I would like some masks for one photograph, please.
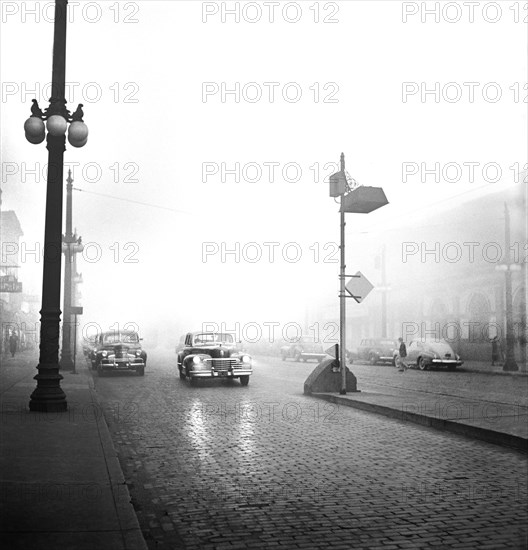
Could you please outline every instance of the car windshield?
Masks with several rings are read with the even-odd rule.
[[[397,344],[393,341],[385,340],[383,340],[379,342],[379,345],[386,346],[394,346]]]
[[[133,344],[137,343],[139,340],[137,333],[125,332],[126,333],[118,332],[113,332],[104,335],[103,340],[104,344],[126,343]]]
[[[203,333],[195,335],[194,341],[196,344],[207,343],[227,343],[231,344],[234,343],[234,338],[232,334],[224,333]]]
[[[423,342],[427,344],[432,344],[449,345],[447,341],[443,339],[440,339],[432,337],[427,337],[423,339]]]

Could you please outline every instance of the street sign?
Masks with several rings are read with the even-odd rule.
[[[362,273],[358,271],[348,282],[345,287],[349,294],[355,299],[357,303],[361,303],[371,291],[374,287]]]
[[[338,358],[338,344],[335,344],[325,350],[325,353],[334,358]]]
[[[70,310],[72,315],[82,315],[83,313],[83,307],[79,306],[75,306],[77,307],[71,307]]]
[[[346,177],[344,171],[340,171],[335,173],[331,175],[329,179],[330,185],[330,197],[337,197],[344,194],[346,190],[346,182],[347,184]]]
[[[17,279],[13,276],[0,276],[0,292],[13,293],[22,293],[22,282],[17,281]]]
[[[344,196],[340,211],[350,213],[369,213],[389,203],[382,188],[377,187],[359,186]]]

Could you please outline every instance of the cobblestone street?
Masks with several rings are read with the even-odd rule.
[[[174,355],[150,355],[145,377],[118,375],[94,379],[147,544],[153,549],[333,548],[337,549],[458,548],[526,548],[527,456],[504,448],[331,404],[302,395],[302,384],[315,364],[282,363],[274,359],[260,358],[247,388],[237,382],[203,381],[195,388],[178,378]],[[447,373],[416,372],[403,375],[419,376],[447,380]],[[509,377],[488,376],[489,384],[510,385]],[[458,377],[457,387],[468,373],[448,373]],[[497,398],[507,394],[506,390],[497,389]]]

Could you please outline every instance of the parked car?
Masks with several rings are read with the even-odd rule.
[[[411,341],[407,347],[407,354],[406,363],[410,366],[416,367],[422,370],[426,370],[431,367],[437,367],[435,366],[445,367],[449,370],[454,370],[463,363],[459,355],[456,354],[451,347],[445,340],[437,339],[422,339]]]
[[[298,362],[302,360],[305,362],[309,359],[314,359],[320,362],[327,356],[321,343],[316,341],[313,337],[307,336],[302,336],[297,340],[282,346],[280,351],[283,362],[284,361],[289,358]]]
[[[395,365],[395,356],[397,355],[399,346],[398,342],[394,340],[385,338],[371,338],[367,339],[363,339],[357,349],[357,358],[362,361],[367,361],[372,365],[383,362],[389,362]]]
[[[147,356],[141,345],[139,335],[133,331],[111,331],[101,333],[97,338],[95,349],[91,352],[91,359],[92,369],[97,370],[98,375],[102,376],[109,371],[135,371],[137,375],[143,376],[146,364]]]
[[[249,378],[252,373],[252,359],[250,355],[242,351],[240,344],[232,333],[215,332],[190,332],[185,335],[184,346],[178,353],[178,366],[180,378],[190,380],[191,384],[195,384],[198,379],[209,378],[239,379],[242,386],[248,386]]]

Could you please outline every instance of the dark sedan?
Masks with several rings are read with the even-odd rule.
[[[326,356],[323,345],[312,337],[304,336],[296,340],[281,347],[280,351],[282,360],[285,361],[288,357],[298,362],[301,360],[305,362],[309,359],[313,359],[319,362],[321,362]]]
[[[241,350],[234,334],[217,332],[188,332],[184,339],[183,348],[178,351],[178,363],[179,375],[182,380],[188,378],[192,384],[196,384],[198,379],[208,378],[239,379],[242,386],[248,386],[249,378],[252,373],[252,357]]]
[[[92,369],[97,370],[98,374],[101,376],[110,371],[133,371],[140,376],[143,376],[146,364],[147,354],[141,347],[139,335],[133,331],[111,331],[101,333],[97,339],[95,348],[91,354],[91,359]]]

